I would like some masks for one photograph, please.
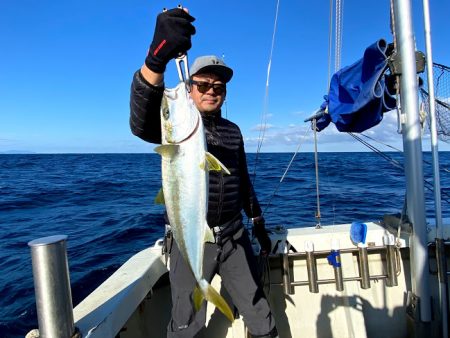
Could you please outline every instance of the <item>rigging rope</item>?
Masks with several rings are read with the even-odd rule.
[[[347,133],[350,135],[358,141],[362,143],[362,144],[366,146],[377,154],[384,158],[389,162],[395,167],[403,171],[404,171],[404,169],[403,165],[385,153],[384,153],[377,148],[353,133]],[[433,184],[424,179],[424,185],[428,190],[433,191]],[[443,200],[450,204],[450,195],[441,189],[441,195],[445,196],[448,198],[443,198]],[[423,161],[425,162],[429,164],[429,162]]]
[[[395,160],[385,153],[384,153],[377,148],[353,133],[348,133],[348,134],[367,147],[377,154],[385,159],[389,162],[394,166],[400,169],[403,169],[403,167],[399,162]]]
[[[317,130],[316,119],[314,118],[312,122],[313,124],[315,153],[314,151],[315,157],[315,165],[316,185],[316,199],[317,209],[316,214],[315,216],[317,221],[316,225],[316,229],[321,227],[321,222],[320,203],[319,182],[318,158],[317,141]]]
[[[335,71],[338,71],[341,67],[341,59],[342,41],[343,19],[343,4],[342,4],[344,0],[336,0],[336,19],[335,26],[336,24],[335,31]]]
[[[324,92],[328,92],[329,87],[331,79],[331,60],[332,40],[332,36],[333,16],[333,0],[330,0],[330,4],[329,21],[329,30],[328,37],[329,35],[328,48],[328,71],[327,86]]]
[[[369,136],[361,133],[360,135],[365,137],[373,141],[390,148],[396,151],[396,152],[403,153],[403,151],[399,149],[388,144],[384,143]],[[450,170],[446,168],[440,168],[440,170],[446,172],[450,172]],[[426,160],[423,160],[423,162],[427,164],[432,165],[432,163]]]
[[[384,143],[369,136],[361,133],[360,135],[369,139],[380,144],[392,149],[398,152],[402,152],[401,150],[388,144]]]
[[[335,13],[336,20],[335,21],[335,73],[339,70],[341,66],[342,33],[343,29],[343,0],[336,0]],[[321,226],[320,197],[319,184],[318,157],[317,142],[317,129],[316,127],[317,119],[313,117],[312,124],[312,128],[314,131],[314,147],[315,163],[316,185],[316,208],[317,208],[315,217],[317,222],[315,227],[320,228]],[[330,82],[331,56],[332,36],[333,10],[332,12],[333,4],[333,0],[330,0],[329,36],[328,57],[328,87]]]

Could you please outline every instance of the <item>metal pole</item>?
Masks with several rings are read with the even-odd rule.
[[[434,193],[436,216],[436,234],[437,238],[443,238],[442,219],[440,185],[439,163],[438,152],[438,145],[437,132],[435,108],[435,94],[434,84],[432,51],[431,42],[430,13],[429,15],[429,4],[428,0],[423,0],[424,12],[425,39],[426,43],[426,58],[428,86],[429,100],[430,123],[431,139],[431,145],[434,181]]]
[[[386,281],[386,285],[390,287],[398,285],[398,281],[396,271],[397,266],[396,265],[395,241],[395,237],[391,234],[385,234],[383,237],[383,242],[386,247],[386,267],[387,265],[386,271],[388,277]]]
[[[362,243],[358,243],[358,251],[359,267],[361,280],[360,284],[362,289],[369,289],[370,287],[370,274],[368,260],[368,254],[367,247],[366,245],[362,245]]]
[[[439,166],[438,147],[437,130],[436,123],[434,86],[433,65],[431,37],[431,30],[429,4],[429,0],[423,0],[425,40],[426,44],[427,75],[428,83],[430,123],[432,160],[433,165],[434,187],[435,214],[436,234],[436,245],[437,257],[442,259],[437,259],[438,265],[439,292],[442,328],[442,337],[448,337],[448,325],[447,318],[448,314],[447,305],[447,280],[446,271],[447,271],[445,255],[445,247],[443,243],[443,229],[441,203],[441,194]]]
[[[318,163],[318,159],[317,138],[317,122],[316,118],[314,118],[312,124],[313,122],[314,138],[314,145],[315,149],[314,153],[315,157],[315,164],[316,184],[316,192],[317,208],[316,221],[317,219],[316,227],[319,228],[321,227],[321,221],[320,202],[319,181]]]
[[[292,284],[291,279],[289,263],[289,257],[287,253],[282,253],[284,254],[280,254],[280,255],[282,262],[282,275],[283,281],[284,291],[286,295],[290,295],[294,294],[294,288]]]
[[[62,235],[40,238],[29,242],[33,267],[37,313],[40,336],[42,338],[71,338],[74,332],[74,327],[73,310],[68,267],[66,248],[66,242],[67,236]]]
[[[312,293],[318,293],[319,291],[317,280],[318,280],[317,273],[317,269],[316,260],[314,254],[314,245],[312,241],[306,241],[305,244],[305,248],[306,258],[308,277],[309,287],[309,291]]]
[[[401,61],[401,81],[400,85],[403,132],[403,142],[405,157],[405,170],[407,198],[407,213],[413,225],[413,231],[411,239],[411,275],[412,291],[420,300],[420,319],[424,322],[431,322],[431,307],[428,270],[429,271],[427,244],[424,190],[423,183],[423,176],[421,134],[418,103],[418,92],[416,68],[414,38],[410,0],[394,0],[395,29],[399,56]]]
[[[333,238],[331,242],[331,245],[332,253],[335,253],[336,257],[336,261],[334,267],[333,265],[336,284],[336,290],[339,291],[343,291],[344,289],[342,270],[342,266],[340,252],[340,244],[338,239],[334,238]]]

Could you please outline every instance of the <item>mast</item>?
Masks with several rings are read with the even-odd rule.
[[[401,112],[403,143],[405,158],[405,168],[407,203],[407,214],[413,226],[413,230],[410,240],[411,264],[411,281],[413,297],[419,299],[419,311],[416,315],[416,322],[431,322],[431,308],[428,271],[429,271],[426,224],[423,169],[418,94],[415,53],[415,42],[412,22],[411,5],[410,0],[393,0],[393,6],[395,22],[395,30],[397,41],[397,50],[401,63],[400,91],[401,95]]]

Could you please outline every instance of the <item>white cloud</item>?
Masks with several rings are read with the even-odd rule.
[[[257,124],[257,125],[251,128],[250,130],[252,131],[256,131],[260,132],[259,131],[264,129],[265,127],[266,131],[270,129],[275,128],[275,126],[271,124],[265,124],[265,126],[261,124]]]
[[[311,151],[314,144],[314,134],[309,123],[298,125],[292,123],[285,126],[269,124],[266,130],[262,146],[262,151],[294,151],[298,146],[305,151]],[[396,147],[401,147],[401,136],[397,132],[397,115],[395,111],[385,113],[382,123],[363,133],[379,142],[376,142],[362,136],[361,138],[379,148],[386,150],[383,144],[392,144]],[[323,151],[363,151],[369,149],[362,145],[352,137],[346,133],[340,133],[332,123],[330,126],[317,134],[318,143]],[[245,142],[246,146],[249,150],[253,150],[260,140],[256,137],[246,137]],[[259,125],[251,129],[259,131],[261,126]],[[338,145],[342,145],[341,149]]]
[[[285,124],[267,124],[264,134],[264,139],[261,147],[261,151],[266,152],[293,152],[297,150],[309,152],[314,150],[314,134],[309,123],[304,123],[298,124],[285,122]],[[394,110],[384,114],[383,119],[380,124],[360,134],[356,133],[354,134],[381,151],[388,151],[403,150],[403,145],[402,136],[398,131],[397,112]],[[317,134],[319,151],[342,151],[346,152],[351,151],[371,151],[368,147],[358,141],[348,134],[339,132],[332,122],[326,129]],[[245,134],[245,140],[246,150],[251,152],[256,150],[259,143],[260,143],[259,136],[255,131],[259,132],[261,129],[261,124],[250,129],[250,132]],[[425,152],[430,150],[430,138],[428,125],[423,132],[422,137],[423,143],[422,148]],[[444,151],[450,151],[450,144],[441,141],[439,144],[439,150]]]

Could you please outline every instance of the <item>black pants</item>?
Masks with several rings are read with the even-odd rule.
[[[247,231],[243,227],[228,239],[223,239],[221,244],[206,243],[204,252],[203,273],[206,280],[210,283],[216,273],[221,274],[222,284],[230,295],[251,334],[256,336],[268,334],[274,328],[275,323],[261,285],[257,270],[257,264]],[[170,278],[172,294],[172,317],[169,323],[167,337],[180,337],[187,338],[192,337],[205,325],[206,317],[206,305],[205,301],[199,312],[195,313],[192,297],[193,291],[196,285],[196,281],[174,241],[170,257]]]

